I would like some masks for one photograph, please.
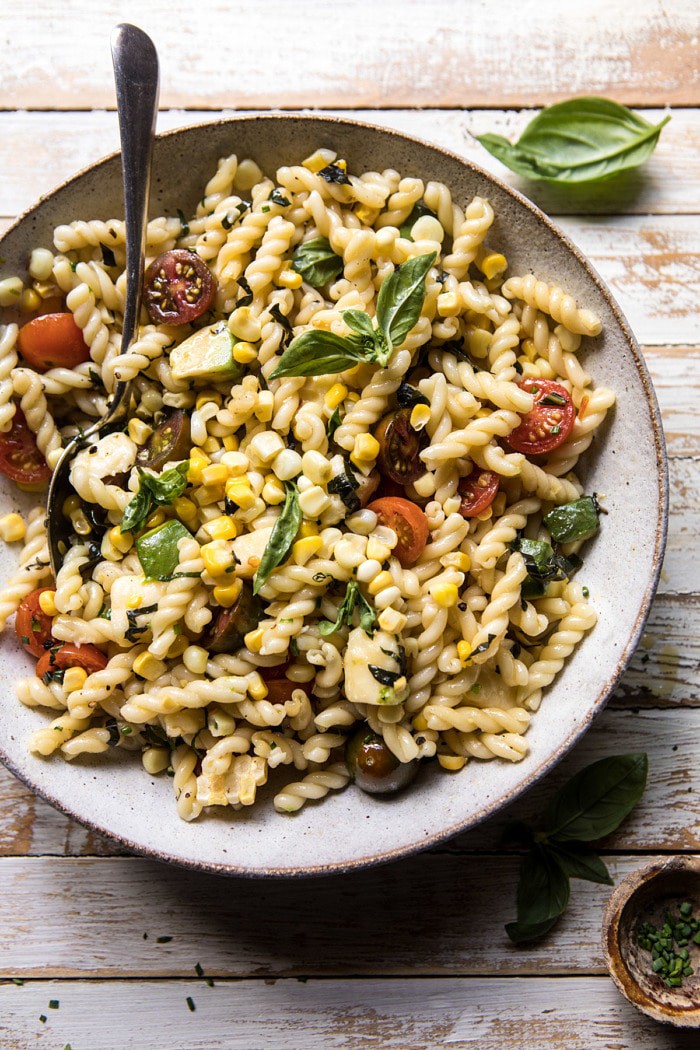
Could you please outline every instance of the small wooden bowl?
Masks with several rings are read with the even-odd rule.
[[[653,1019],[681,1027],[700,1027],[700,947],[689,944],[690,960],[696,971],[694,975],[684,978],[681,988],[669,988],[652,972],[650,954],[637,943],[637,926],[646,920],[657,926],[663,925],[665,911],[670,908],[676,915],[680,902],[689,901],[693,906],[693,917],[700,917],[700,858],[674,858],[666,861],[656,861],[632,873],[620,883],[611,896],[603,922],[603,949],[609,971],[620,992],[634,1005]]]

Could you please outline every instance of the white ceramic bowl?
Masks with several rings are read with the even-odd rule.
[[[427,767],[407,792],[385,799],[352,788],[290,816],[276,814],[269,800],[238,812],[227,809],[188,824],[177,818],[170,779],[148,777],[136,756],[110,752],[93,760],[45,760],[27,753],[26,742],[32,730],[45,723],[46,714],[23,707],[14,697],[14,678],[33,672],[33,662],[22,652],[11,629],[1,637],[3,702],[0,712],[0,757],[11,770],[43,798],[81,822],[140,853],[202,869],[248,875],[299,875],[348,870],[415,852],[477,824],[514,799],[553,766],[584,733],[613,690],[640,637],[659,574],[666,532],[667,476],[661,422],[649,375],[627,323],[602,281],[581,254],[532,203],[478,167],[440,149],[398,133],[349,121],[285,114],[218,121],[165,134],[156,142],[151,214],[193,209],[219,157],[232,153],[255,158],[266,172],[299,161],[320,146],[334,148],[355,171],[395,168],[404,174],[445,181],[458,201],[467,201],[476,193],[490,198],[496,217],[490,241],[507,254],[511,273],[531,272],[563,286],[603,319],[603,331],[584,356],[596,383],[616,389],[618,404],[581,467],[586,490],[604,493],[608,513],[598,538],[587,547],[583,576],[600,619],[549,690],[527,734],[531,753],[520,763],[473,761],[455,776]],[[119,156],[114,154],[84,171],[41,200],[10,228],[0,242],[1,276],[24,271],[32,247],[51,244],[53,226],[79,218],[106,218],[123,215]],[[33,503],[2,477],[0,487],[2,508],[29,508]],[[16,548],[0,549],[0,571],[5,579],[15,566]]]

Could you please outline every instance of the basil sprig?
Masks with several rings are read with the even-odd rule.
[[[648,761],[645,753],[605,757],[580,771],[555,795],[544,815],[542,829],[536,830],[521,824],[516,829],[531,848],[522,858],[517,896],[517,921],[505,925],[506,933],[514,943],[534,940],[545,935],[555,924],[568,905],[571,877],[611,886],[612,880],[605,864],[588,843],[603,838],[615,830],[639,801],[646,785]]]
[[[158,475],[153,474],[139,468],[139,488],[136,494],[126,507],[120,527],[122,533],[133,531],[143,524],[148,517],[154,505],[165,506],[183,494],[187,484],[187,473],[189,469],[189,459]]]
[[[501,135],[489,133],[477,137],[479,142],[493,155],[513,171],[527,177],[565,184],[601,181],[638,166],[648,159],[656,146],[661,130],[671,117],[666,117],[656,126],[626,107],[601,97],[579,97],[547,107],[531,121],[517,142],[513,144]]]
[[[352,619],[356,608],[359,615],[359,624],[370,637],[376,629],[377,623],[376,611],[362,593],[356,581],[349,581],[345,596],[338,609],[337,617],[334,623],[323,619],[319,623],[319,631],[323,636],[327,636],[339,630],[345,624],[352,627]]]
[[[285,502],[280,515],[275,523],[254,578],[253,590],[256,595],[269,577],[273,570],[286,560],[298,533],[303,517],[299,502],[299,493],[295,484],[287,482],[286,487],[286,495]]]
[[[278,365],[269,378],[274,379],[289,376],[311,376],[337,374],[362,362],[373,362],[385,368],[395,347],[400,346],[419,318],[426,292],[425,286],[427,274],[437,257],[435,252],[409,259],[399,266],[382,284],[377,301],[377,329],[368,315],[358,310],[345,310],[342,317],[353,334],[345,338],[320,329],[312,329],[295,338],[283,354]]]
[[[322,236],[304,242],[297,247],[292,256],[292,268],[301,275],[304,281],[316,288],[321,287],[338,277],[343,269],[343,261],[332,249],[328,240]]]

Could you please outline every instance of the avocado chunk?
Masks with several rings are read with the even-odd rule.
[[[233,348],[236,341],[224,321],[218,321],[199,330],[173,349],[170,354],[170,364],[173,376],[176,380],[202,378],[215,381],[239,378],[243,373],[243,366],[233,359]]]

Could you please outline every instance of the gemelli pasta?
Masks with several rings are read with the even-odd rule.
[[[597,617],[577,576],[581,545],[598,530],[600,506],[573,473],[615,400],[612,391],[595,387],[578,354],[601,331],[599,319],[564,290],[527,273],[509,275],[507,260],[491,238],[494,213],[487,199],[455,200],[447,186],[388,170],[355,174],[334,153],[322,149],[301,163],[265,175],[252,160],[221,159],[191,217],[162,216],[149,222],[142,325],[128,355],[120,351],[126,281],[124,222],[75,220],[33,251],[26,275],[0,281],[0,470],[22,485],[45,486],[67,442],[103,415],[117,381],[131,382],[132,409],[126,430],[85,442],[72,464],[65,511],[74,531],[56,578],[51,577],[43,509],[0,519],[0,536],[24,542],[17,570],[0,593],[0,630],[14,614],[19,642],[38,660],[36,673],[18,682],[19,700],[48,714],[28,745],[38,756],[98,756],[114,748],[138,752],[148,775],[171,775],[179,816],[190,821],[212,806],[250,806],[269,778],[277,811],[290,814],[354,781],[369,793],[399,790],[424,763],[456,772],[472,760],[520,761],[527,753],[527,730],[545,692]]]

